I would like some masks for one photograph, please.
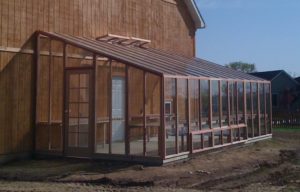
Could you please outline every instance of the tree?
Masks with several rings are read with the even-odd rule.
[[[251,64],[239,61],[237,62],[232,62],[228,64],[225,65],[225,67],[232,68],[232,69],[246,73],[256,72],[256,68],[255,64]]]

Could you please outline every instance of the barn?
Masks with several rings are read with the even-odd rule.
[[[192,154],[223,147],[252,142],[272,137],[271,117],[271,87],[269,81],[230,69],[203,59],[195,58],[195,31],[206,26],[194,0],[16,0],[10,1],[0,0],[0,159],[0,163],[19,158],[37,156],[52,156],[131,161],[160,164],[189,157]]]

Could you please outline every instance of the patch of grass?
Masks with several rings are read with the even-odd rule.
[[[277,128],[273,128],[273,131],[286,132],[300,132],[300,127],[281,127]]]

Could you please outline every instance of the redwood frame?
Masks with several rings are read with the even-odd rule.
[[[249,80],[226,78],[205,77],[176,75],[160,73],[146,67],[137,66],[123,60],[94,52],[89,48],[83,45],[75,45],[71,42],[57,37],[47,33],[38,32],[36,46],[36,99],[39,94],[38,86],[39,80],[40,44],[40,40],[41,36],[46,36],[50,42],[49,55],[50,63],[49,68],[51,72],[52,54],[51,40],[55,40],[63,42],[63,54],[62,52],[64,72],[63,73],[63,109],[66,109],[66,70],[71,69],[75,70],[88,69],[92,70],[92,77],[93,81],[91,85],[94,88],[92,92],[92,103],[96,107],[97,85],[97,65],[96,63],[98,56],[107,58],[110,66],[109,79],[108,86],[110,90],[109,107],[109,124],[108,129],[110,137],[108,138],[109,142],[108,154],[95,154],[95,139],[94,135],[96,127],[96,111],[95,107],[91,109],[92,111],[91,116],[92,120],[90,132],[92,134],[90,137],[92,144],[90,158],[120,158],[120,156],[124,156],[131,160],[135,158],[140,159],[144,159],[138,156],[130,154],[130,148],[128,118],[128,90],[128,66],[130,66],[143,70],[143,136],[143,157],[151,159],[157,158],[163,161],[179,156],[213,149],[239,143],[244,143],[254,138],[253,99],[253,88],[252,82],[257,83],[257,108],[259,136],[261,136],[260,125],[260,101],[259,86],[264,86],[265,127],[266,131],[266,137],[271,136],[268,132],[267,126],[271,126],[269,129],[272,131],[272,124],[267,124],[267,102],[272,102],[271,93],[271,85],[269,81],[257,80]],[[117,61],[123,63],[125,67],[125,114],[125,155],[120,155],[112,154],[112,108],[112,61]],[[147,144],[148,133],[146,125],[146,93],[147,87],[146,79],[148,73],[154,74],[160,78],[160,126],[158,132],[158,153],[159,157],[155,157],[147,156]],[[176,91],[174,108],[175,108],[176,135],[175,140],[175,148],[176,154],[166,156],[165,107],[165,78],[175,79],[175,91]],[[186,104],[187,114],[187,148],[188,152],[179,153],[179,147],[178,142],[179,138],[178,125],[178,79],[185,79],[187,86],[187,100]],[[92,60],[92,65],[88,67],[65,67],[68,61],[66,48],[68,44],[88,51],[93,53]],[[190,80],[197,80],[199,91],[199,130],[195,131],[191,130],[190,111],[191,107],[190,96]],[[238,97],[238,83],[242,83],[243,89],[243,107],[244,123],[230,124],[231,110],[231,105],[230,96],[230,82],[233,82],[234,90],[233,94],[236,99],[236,121],[238,121],[239,98]],[[209,129],[203,129],[202,124],[202,115],[201,80],[208,80],[209,96],[209,108],[208,119]],[[219,127],[213,129],[212,122],[212,80],[216,80],[218,83],[219,96],[218,100],[219,104]],[[251,109],[252,131],[253,137],[248,139],[247,117],[247,110],[246,83],[250,82]],[[222,97],[222,85],[224,81],[227,86],[227,112],[228,126],[223,126],[222,121],[223,116],[222,106],[223,102]],[[193,135],[200,135],[201,138],[200,149],[193,149]],[[65,147],[66,145],[65,136],[65,131],[62,131],[62,151],[56,154],[66,155]],[[210,143],[211,147],[204,147],[204,133],[210,133]],[[221,132],[221,140],[220,145],[215,146],[214,133]],[[230,142],[225,144],[223,142],[223,133],[228,130]],[[266,93],[265,84],[269,84],[269,97],[270,101],[266,100]],[[233,141],[233,130],[238,130],[238,141]],[[183,66],[176,62],[173,67],[177,70],[183,69]],[[246,138],[241,139],[241,129],[245,129]],[[49,108],[49,115],[48,120],[51,125],[51,108]],[[269,119],[272,123],[272,109],[270,109]],[[196,70],[201,70],[195,65],[190,68]],[[35,113],[38,113],[38,105],[36,101]],[[156,68],[159,65],[154,62],[152,67]],[[64,114],[63,110],[63,128],[65,127]],[[82,38],[82,41],[89,43],[89,40]],[[51,92],[51,83],[49,80],[49,89]],[[49,104],[51,107],[51,98],[49,98]],[[37,117],[35,123],[38,127]],[[50,127],[49,129],[49,138],[50,136]],[[53,74],[49,73],[49,77]]]

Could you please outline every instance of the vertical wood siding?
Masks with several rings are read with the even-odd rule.
[[[190,56],[194,56],[193,40],[195,32],[192,21],[184,5],[178,1],[178,4],[170,3],[160,0],[0,0],[0,48],[10,47],[13,48],[33,48],[34,41],[28,40],[36,30],[41,30],[94,38],[110,33],[120,35],[137,37],[151,40],[151,47],[177,52],[183,55]],[[22,152],[28,152],[32,150],[33,133],[32,116],[34,107],[32,101],[34,94],[32,91],[35,84],[32,79],[34,60],[33,54],[13,53],[0,51],[0,155]]]

